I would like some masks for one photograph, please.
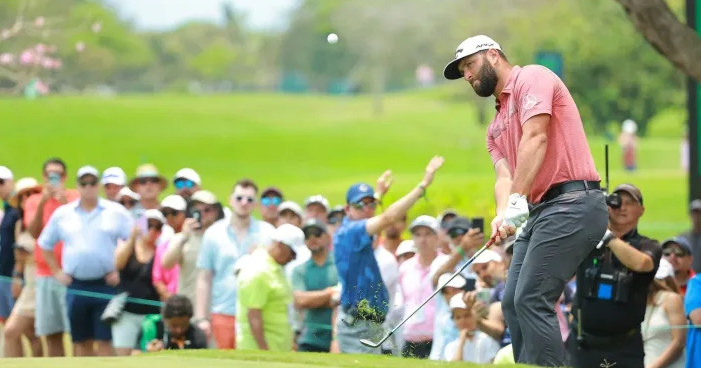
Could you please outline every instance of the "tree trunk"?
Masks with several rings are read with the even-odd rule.
[[[701,59],[701,37],[693,30],[680,21],[671,10],[664,0],[615,0],[620,3],[635,27],[654,48],[677,68],[688,76],[701,82],[701,63],[697,62]]]

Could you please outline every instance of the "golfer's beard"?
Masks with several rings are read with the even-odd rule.
[[[488,97],[494,94],[498,81],[498,77],[494,68],[485,61],[476,79],[479,81],[479,85],[472,84],[472,86],[478,96],[483,97]]]

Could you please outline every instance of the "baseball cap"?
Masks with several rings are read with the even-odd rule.
[[[474,54],[480,51],[491,49],[502,50],[499,44],[489,37],[485,35],[478,35],[466,39],[456,48],[454,60],[447,64],[444,70],[444,77],[449,80],[456,80],[462,78],[463,76],[462,72],[458,69],[458,65],[461,59]]]
[[[418,227],[426,227],[432,230],[433,232],[438,233],[439,226],[438,222],[434,217],[427,215],[421,215],[412,222],[410,226],[410,232],[412,232]]]
[[[464,230],[466,232],[470,230],[472,226],[470,221],[467,218],[463,217],[456,217],[456,218],[449,222],[446,229],[449,232],[456,229]]]
[[[280,198],[284,198],[282,191],[278,188],[273,186],[272,186],[265,188],[261,193],[261,198],[265,197],[272,194],[279,196]]]
[[[174,177],[173,182],[177,181],[179,179],[185,179],[193,182],[197,185],[201,185],[201,179],[198,173],[194,170],[190,168],[183,168],[176,172],[176,173]]]
[[[303,231],[297,227],[293,225],[289,224],[283,224],[274,230],[271,240],[282,243],[286,245],[297,255],[305,246],[305,237]]]
[[[304,205],[306,207],[312,204],[320,204],[325,208],[327,212],[330,210],[330,206],[329,202],[324,196],[320,195],[315,195],[309,197],[305,200]]]
[[[296,202],[290,201],[285,201],[278,206],[278,214],[281,214],[283,211],[288,210],[293,212],[300,217],[303,217],[303,212],[301,207]]]
[[[694,199],[690,204],[690,211],[701,211],[701,199]]]
[[[326,225],[322,222],[314,218],[311,218],[304,222],[302,229],[303,231],[309,228],[317,228],[324,232],[328,232],[327,231]]]
[[[623,184],[616,186],[612,192],[612,193],[616,193],[622,191],[627,193],[635,199],[641,205],[643,205],[643,197],[641,191],[635,186],[631,184]]]
[[[12,171],[8,168],[4,166],[0,166],[0,179],[7,180],[11,180],[13,179],[13,175]]]
[[[179,195],[169,195],[162,200],[161,204],[161,208],[169,208],[173,209],[177,211],[185,211],[187,207],[187,203],[185,199]]]
[[[413,240],[403,240],[399,245],[397,249],[395,254],[397,258],[398,257],[409,253],[415,253],[419,252]]]
[[[662,243],[662,249],[664,249],[668,248],[671,244],[676,244],[685,251],[688,255],[692,255],[692,249],[688,241],[683,237],[676,237],[666,240]]]
[[[90,175],[97,177],[95,178],[99,177],[99,172],[95,167],[91,166],[84,166],[80,167],[77,173],[77,178],[79,179],[83,177],[83,176]]]
[[[462,275],[458,274],[458,275],[445,285],[445,287],[451,287],[461,289],[467,284],[466,279]],[[451,278],[452,274],[450,273],[444,273],[439,277],[437,285],[442,286]]]
[[[127,178],[125,172],[119,167],[110,167],[103,171],[101,181],[101,185],[112,184],[122,186],[126,185]]]
[[[369,185],[364,183],[356,183],[349,188],[347,192],[346,199],[347,203],[355,203],[359,202],[363,199],[369,197],[374,197],[374,192],[373,187]]]
[[[489,249],[485,249],[473,262],[473,264],[484,264],[490,262],[500,262],[502,261],[502,257],[496,252]]]
[[[467,306],[463,300],[464,293],[460,293],[455,295],[451,298],[449,302],[449,306],[451,310],[456,309],[467,309]]]
[[[163,214],[159,210],[155,209],[150,209],[145,211],[144,215],[148,221],[148,219],[154,219],[160,221],[160,222],[165,224],[166,220]]]
[[[119,200],[125,196],[134,199],[138,201],[141,198],[139,194],[135,192],[128,187],[123,187],[125,188],[120,189],[116,197],[117,200]]]
[[[190,199],[193,202],[198,202],[211,205],[218,203],[218,201],[215,195],[209,191],[205,190],[200,190],[194,193],[193,193]]]
[[[655,275],[655,279],[661,280],[666,278],[669,277],[674,277],[675,275],[675,271],[673,265],[667,260],[663,258],[662,258],[659,265],[658,269]]]
[[[335,205],[329,212],[329,216],[331,216],[337,213],[345,213],[345,209],[343,205]]]

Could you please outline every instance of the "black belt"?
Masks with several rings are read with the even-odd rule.
[[[640,328],[633,328],[623,333],[614,335],[606,336],[593,335],[582,331],[581,334],[581,339],[577,339],[580,345],[581,346],[587,348],[608,348],[621,345],[629,341],[633,337],[640,334]],[[577,337],[579,337],[579,330],[576,321],[573,321],[571,332]]]
[[[550,188],[541,199],[541,203],[547,201],[554,199],[559,196],[566,193],[579,191],[590,190],[601,190],[600,181],[589,181],[579,180],[577,181],[570,181],[557,184]]]

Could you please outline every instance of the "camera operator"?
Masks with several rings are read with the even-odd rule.
[[[622,184],[615,188],[607,200],[609,208],[609,227],[599,245],[580,265],[576,273],[577,287],[576,296],[572,311],[572,331],[567,341],[567,349],[571,355],[571,366],[576,368],[591,367],[644,367],[644,350],[640,327],[645,317],[647,297],[662,255],[661,247],[658,242],[638,233],[638,220],[644,214],[643,198],[639,189],[629,184]]]

